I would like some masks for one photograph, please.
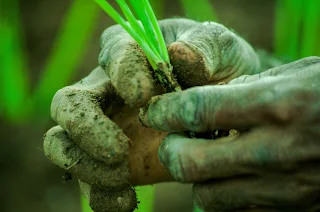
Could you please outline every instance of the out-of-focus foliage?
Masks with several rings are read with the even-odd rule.
[[[17,122],[27,119],[31,119],[35,118],[46,119],[49,117],[50,103],[54,93],[60,88],[68,84],[87,47],[94,28],[97,22],[96,20],[100,13],[99,9],[92,1],[84,0],[77,0],[73,2],[65,16],[63,21],[55,43],[53,46],[43,71],[41,79],[32,95],[30,90],[27,65],[26,61],[28,57],[24,51],[19,12],[19,0],[2,0],[1,4],[0,47],[1,55],[0,59],[1,63],[0,81],[1,95],[0,107],[2,108],[3,115],[12,121]]]
[[[276,5],[275,39],[274,40],[275,54],[280,57],[286,60],[290,61],[304,57],[312,55],[320,55],[320,43],[319,39],[320,35],[320,1],[316,0],[277,0]]]
[[[42,75],[34,93],[33,98],[37,112],[45,115],[49,114],[50,105],[52,97],[57,90],[68,84],[78,65],[83,58],[84,53],[88,47],[89,41],[97,24],[97,19],[101,13],[101,11],[93,1],[89,0],[74,0],[70,6],[61,24],[61,27],[51,52],[44,67]]]
[[[26,99],[29,94],[29,80],[27,72],[26,55],[22,48],[23,44],[22,39],[19,10],[19,0],[1,0],[0,3],[0,106],[2,112],[0,115],[4,116],[8,119],[19,121],[24,116],[26,111],[24,107],[20,107],[25,103]]]
[[[217,20],[215,12],[213,6],[210,2],[209,0],[204,0],[196,1],[196,2],[193,0],[180,0],[182,6],[184,10],[186,17],[196,20],[201,21],[215,21]]]

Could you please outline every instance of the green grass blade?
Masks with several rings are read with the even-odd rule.
[[[320,39],[319,41],[320,33],[320,1],[318,0],[307,0],[309,1],[304,1],[305,10],[304,11],[303,22],[302,27],[303,25],[302,33],[303,31],[303,35],[301,40],[302,44],[301,53],[300,57],[304,57],[314,55],[320,55]]]
[[[170,63],[169,57],[166,45],[164,39],[164,38],[161,31],[156,17],[150,4],[148,0],[142,0],[142,1],[145,6],[145,8],[152,24],[153,28],[154,29],[160,45],[160,53],[162,56],[165,62]]]
[[[93,212],[93,211],[89,205],[89,203],[87,199],[82,195],[81,196],[81,206],[82,212]]]
[[[97,19],[99,15],[99,9],[94,2],[86,0],[75,0],[71,5],[64,19],[62,27],[56,40],[52,51],[48,59],[41,78],[34,95],[34,104],[39,107],[36,109],[43,114],[49,114],[49,110],[52,97],[57,90],[65,86],[69,83],[71,78],[77,67],[81,62],[87,47],[88,47],[90,38],[93,35],[94,29],[97,24]]]
[[[116,0],[120,7],[127,20],[130,24],[134,31],[144,40],[148,43],[150,48],[158,58],[162,58],[161,57],[156,47],[152,42],[152,41],[149,36],[148,37],[145,31],[145,30],[134,16],[130,9],[126,3],[125,0]]]
[[[116,0],[116,1],[120,7],[122,11],[125,16],[125,17],[130,24],[134,31],[136,31],[140,37],[141,36],[143,39],[147,39],[145,31],[143,27],[139,24],[137,20],[134,16],[130,9],[125,1],[126,0]]]
[[[18,0],[5,0],[0,2],[0,65],[0,88],[1,96],[0,103],[6,117],[13,121],[20,121],[28,115],[28,110],[25,106],[29,95],[29,90],[30,88],[26,60],[25,62],[26,56],[22,47],[22,39],[20,18],[19,11],[19,4]]]
[[[160,45],[159,44],[158,39],[151,22],[146,10],[145,9],[144,10],[145,6],[141,0],[130,0],[132,6],[137,15],[141,22],[145,30],[147,37],[151,39],[152,44],[156,49],[157,52],[161,55]],[[163,60],[162,55],[160,58]]]
[[[161,58],[158,58],[151,49],[147,43],[147,42],[142,39],[131,27],[113,8],[107,1],[101,0],[95,0],[100,7],[113,19],[125,29],[137,42],[143,50],[145,53],[152,67],[154,68],[158,67],[155,65],[159,62],[161,62]]]
[[[209,0],[203,0],[195,2],[194,0],[180,0],[182,6],[184,10],[187,17],[195,20],[202,21],[217,21],[217,19],[215,11],[213,6],[210,2]]]
[[[299,39],[301,36],[301,24],[303,15],[304,0],[277,0],[276,5],[275,41],[274,46],[276,55],[285,59],[289,60],[293,60],[298,58],[299,54]]]

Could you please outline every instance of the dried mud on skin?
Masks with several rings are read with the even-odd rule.
[[[89,202],[91,208],[96,212],[130,212],[134,211],[137,207],[138,202],[134,188],[130,187],[123,188],[113,187],[101,187],[93,185],[91,186],[88,184],[84,183],[79,180],[80,189],[82,193]]]
[[[104,99],[97,97],[92,92],[84,92],[81,96],[74,91],[69,94],[64,101],[69,102],[64,109],[65,113],[60,114],[61,118],[65,115],[73,118],[62,128],[67,129],[68,133],[76,136],[72,138],[78,145],[73,145],[71,141],[67,142],[69,138],[59,139],[67,141],[59,144],[49,144],[48,148],[54,149],[54,155],[47,155],[54,163],[69,171],[86,183],[80,183],[82,191],[86,196],[95,212],[114,211],[123,212],[132,211],[136,208],[138,201],[134,190],[131,186],[149,184],[172,180],[171,176],[161,165],[157,156],[158,147],[167,133],[143,127],[139,120],[138,107],[144,106],[153,95],[165,93],[158,84],[142,51],[138,47],[132,52],[127,52],[119,61],[108,68],[112,84],[126,102],[118,101],[119,97]],[[212,75],[213,70],[209,70],[200,54],[182,42],[176,42],[167,47],[173,67],[173,74],[177,79],[178,83],[184,88],[219,83]],[[100,107],[103,102],[110,103],[109,107],[98,115],[87,111],[93,111],[87,107]],[[217,135],[211,133],[210,136],[229,136],[230,132],[220,131]],[[103,137],[109,138],[103,144],[97,142]],[[93,153],[90,156],[80,149]],[[70,133],[68,129],[75,129],[78,131]],[[79,104],[86,105],[78,108]],[[102,149],[107,146],[111,149]],[[106,114],[110,119],[106,119]],[[64,134],[59,136],[68,136]],[[156,96],[153,101],[157,100]],[[91,159],[92,157],[98,160]]]
[[[102,162],[93,159],[88,155],[80,148],[69,139],[67,134],[61,127],[57,126],[49,131],[46,135],[44,149],[47,157],[55,164],[71,173],[76,177],[87,183],[92,184],[103,186],[111,186],[124,187],[128,185],[127,179],[131,176],[128,168],[128,163],[126,159],[122,163],[118,163],[113,165],[108,165]]]

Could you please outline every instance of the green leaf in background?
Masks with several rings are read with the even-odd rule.
[[[158,20],[163,19],[165,14],[164,15],[165,4],[164,0],[150,0],[150,3],[152,6],[156,15],[157,18],[158,16]]]
[[[51,52],[49,56],[39,83],[34,94],[33,99],[35,104],[34,106],[40,115],[49,115],[51,101],[54,94],[57,90],[69,84],[72,76],[76,69],[81,63],[85,52],[89,44],[90,39],[93,35],[94,29],[97,24],[97,19],[101,13],[99,8],[92,0],[74,0],[71,5],[64,19],[59,33]]]
[[[303,9],[305,0],[276,0],[276,8],[275,15],[276,13],[275,22],[275,45],[274,43],[275,49],[275,54],[278,56],[288,60],[293,60],[298,58],[300,49],[299,48],[299,39],[301,36],[301,26],[303,14]]]
[[[193,0],[180,0],[180,2],[183,8],[185,14],[187,18],[190,18],[199,21],[217,21],[217,18],[212,4],[210,3],[214,1],[204,0],[196,1],[196,2]]]
[[[1,63],[0,70],[0,104],[6,118],[12,121],[19,122],[27,115],[27,108],[25,107],[29,91],[29,82],[25,52],[23,51],[22,44],[21,28],[19,10],[19,4],[18,0],[1,0],[0,7],[0,65]]]
[[[277,0],[276,3],[275,36],[274,41],[275,54],[280,57],[286,60],[291,61],[304,57],[314,55],[320,55],[320,43],[319,39],[320,35],[320,1],[316,0]]]
[[[318,0],[305,0],[304,2],[303,0],[304,8],[302,27],[302,33],[303,33],[301,41],[302,42],[302,46],[301,50],[300,57],[305,57],[313,55],[317,55],[320,56],[320,1]]]

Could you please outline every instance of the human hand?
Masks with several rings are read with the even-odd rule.
[[[320,57],[310,57],[286,65],[280,66],[252,76],[242,76],[223,86],[208,86],[192,88],[178,93],[172,93],[153,98],[148,106],[141,111],[141,119],[144,125],[163,131],[175,132],[166,137],[159,149],[159,157],[161,162],[170,172],[176,181],[187,183],[195,183],[193,190],[195,203],[206,211],[292,211],[320,211],[319,197],[320,181],[320,87]],[[221,138],[216,140],[190,138],[182,133],[183,131],[205,132],[216,129],[237,129],[246,131],[237,136]]]
[[[135,195],[131,185],[149,184],[168,180],[172,178],[163,169],[157,159],[157,149],[162,138],[168,134],[142,127],[139,121],[137,108],[145,105],[154,95],[163,93],[162,89],[154,82],[151,70],[145,56],[132,38],[119,26],[112,26],[103,33],[101,41],[101,51],[99,59],[100,68],[95,69],[89,76],[77,83],[59,90],[52,101],[51,112],[52,118],[60,125],[49,130],[45,137],[44,148],[46,154],[52,162],[80,179],[81,188],[95,211],[132,211],[136,205]],[[205,24],[185,19],[169,19],[160,22],[176,77],[179,83],[185,88],[197,85],[216,84],[222,81],[227,82],[236,77],[245,74],[253,74],[260,71],[259,60],[252,48],[242,39],[221,25],[211,22]]]

